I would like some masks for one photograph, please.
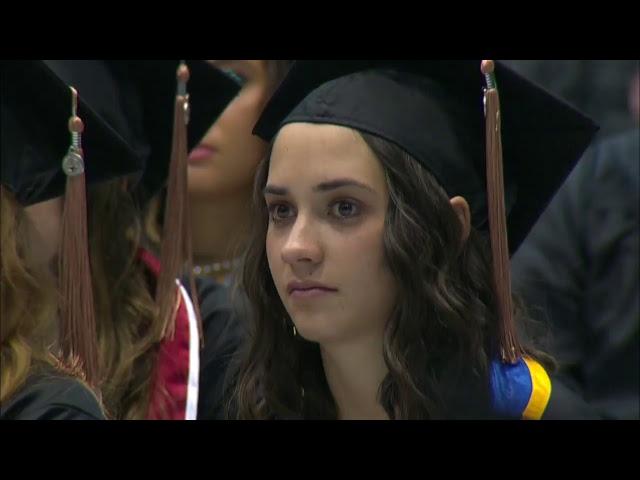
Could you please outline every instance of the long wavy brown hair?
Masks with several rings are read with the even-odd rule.
[[[162,337],[162,327],[153,296],[154,280],[138,258],[137,252],[141,245],[142,225],[140,211],[132,196],[126,189],[122,180],[114,180],[92,187],[89,193],[89,231],[97,329],[101,369],[103,374],[102,393],[105,406],[110,417],[117,419],[144,419],[148,411],[157,355]]]
[[[498,355],[498,332],[496,302],[492,285],[490,250],[486,235],[472,228],[467,241],[461,245],[461,225],[446,193],[431,174],[398,146],[371,134],[359,133],[383,166],[390,197],[385,221],[384,240],[385,257],[398,285],[399,296],[385,330],[383,353],[388,372],[379,389],[379,401],[391,419],[483,418],[492,416],[489,386],[490,361]],[[337,419],[337,409],[325,377],[318,345],[293,335],[290,319],[279,297],[270,273],[265,249],[268,215],[262,193],[268,176],[269,162],[268,156],[259,167],[255,182],[254,199],[257,217],[245,260],[242,282],[253,309],[250,335],[240,356],[236,374],[236,387],[228,407],[228,415],[242,419],[288,418]],[[552,359],[531,347],[527,352],[552,368]],[[526,318],[520,302],[515,301],[515,318],[521,323]]]

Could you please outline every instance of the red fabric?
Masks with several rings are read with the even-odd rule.
[[[182,295],[179,291],[180,301],[175,320],[175,334],[173,339],[164,339],[161,344],[157,359],[155,370],[155,376],[151,393],[149,408],[147,415],[148,420],[185,420],[189,367],[189,359],[190,337],[188,312]],[[161,268],[159,260],[147,250],[139,249],[138,257],[153,274],[157,279]],[[164,386],[167,395],[161,393],[160,386]]]

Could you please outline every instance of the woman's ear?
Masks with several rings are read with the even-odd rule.
[[[457,196],[450,199],[450,203],[456,214],[461,224],[461,233],[460,244],[461,246],[465,244],[469,236],[471,227],[471,217],[470,210],[469,206],[467,202],[462,196]]]

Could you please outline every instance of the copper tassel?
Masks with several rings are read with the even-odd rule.
[[[88,247],[86,191],[83,154],[80,139],[84,126],[82,121],[77,115],[77,92],[72,87],[72,116],[69,120],[69,130],[72,136],[72,144],[63,161],[62,167],[67,176],[62,225],[62,230],[59,259],[59,278],[61,294],[60,317],[60,345],[63,361],[70,365],[79,365],[84,372],[88,385],[97,386],[98,380],[98,353],[91,271]]]
[[[188,147],[187,143],[188,97],[185,86],[189,78],[189,69],[182,61],[177,70],[178,90],[175,101],[171,159],[170,163],[165,214],[163,228],[163,237],[161,247],[161,269],[156,292],[156,300],[163,326],[163,335],[172,339],[175,331],[175,311],[180,304],[180,293],[176,281],[186,263],[191,266],[192,259],[188,220],[189,216],[187,196],[187,167]],[[202,345],[202,330],[201,317],[195,289],[195,280],[190,272],[191,296],[199,327],[200,340]]]
[[[486,143],[487,189],[490,237],[493,267],[493,273],[500,328],[500,348],[503,361],[514,364],[524,352],[518,340],[514,321],[511,291],[510,266],[506,214],[504,195],[503,161],[501,135],[500,105],[498,92],[493,78],[494,64],[491,60],[484,60],[480,69],[487,79],[487,87],[485,91]]]

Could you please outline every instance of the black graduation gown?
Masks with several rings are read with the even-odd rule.
[[[74,378],[51,372],[31,375],[20,390],[7,402],[0,407],[0,419],[5,420],[104,420],[105,418],[98,401],[85,385]]]
[[[232,289],[222,285],[209,278],[196,278],[196,284],[203,325],[204,343],[200,356],[200,364],[198,406],[197,420],[209,420],[222,419],[226,418],[225,411],[230,389],[233,385],[230,374],[237,351],[245,332],[244,312],[246,312],[246,301],[241,297],[232,296]],[[183,285],[187,286],[189,282],[184,279]]]
[[[639,308],[640,288],[640,215],[639,132],[635,130],[597,144],[576,167],[512,260],[512,277],[515,291],[524,297],[534,317],[549,323],[551,341],[550,350],[561,365],[555,382],[560,384],[558,398],[566,392],[565,400],[571,396],[591,406],[599,417],[614,419],[640,419],[640,354],[640,312]]]
[[[601,418],[596,409],[585,401],[580,394],[567,386],[561,377],[554,377],[552,374],[551,379],[552,389],[550,398],[543,414],[541,420],[596,420]]]
[[[232,298],[230,288],[223,286],[208,278],[198,278],[196,282],[204,329],[204,345],[200,357],[200,374],[198,412],[197,418],[201,420],[226,419],[226,403],[233,385],[236,354],[246,333],[246,317],[248,310],[247,299],[241,295]],[[598,418],[592,407],[555,376],[551,375],[551,395],[543,415],[542,420],[587,419]],[[456,396],[462,405],[458,405],[459,414],[454,418],[493,419],[519,419],[520,416],[505,416],[486,410],[478,404],[467,401],[478,397],[477,392],[473,395],[466,391],[458,392]],[[274,419],[302,419],[302,416],[275,416]],[[469,382],[458,382],[468,386]]]

